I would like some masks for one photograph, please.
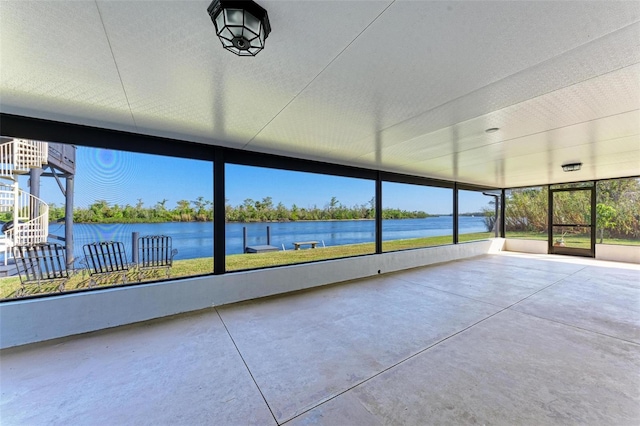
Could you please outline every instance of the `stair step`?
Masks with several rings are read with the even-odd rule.
[[[4,179],[0,183],[0,212],[4,215],[11,213],[21,224],[12,231],[7,231],[7,237],[13,241],[17,241],[27,244],[39,242],[46,237],[48,225],[46,204],[44,204],[44,211],[39,208],[40,204],[45,202],[38,200],[26,192],[20,190],[17,205],[14,197],[18,176],[28,174],[32,168],[41,168],[48,163],[48,151],[46,142],[41,142],[17,139],[8,144],[2,144],[2,158],[0,158],[0,178]],[[24,212],[40,212],[42,214],[34,219]]]

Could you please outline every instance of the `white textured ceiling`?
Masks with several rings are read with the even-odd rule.
[[[221,47],[206,11],[209,1],[0,1],[0,6],[0,111],[15,114],[298,157],[490,186],[507,187],[640,175],[640,2],[410,1],[258,1],[268,11],[273,30],[258,57],[237,57]],[[562,163],[582,161],[583,170],[569,174],[561,172]],[[497,133],[485,133],[489,127],[501,128]]]

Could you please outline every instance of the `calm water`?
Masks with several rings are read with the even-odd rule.
[[[293,241],[303,241],[314,240],[329,246],[368,242],[374,242],[374,220],[360,220],[356,221],[328,221],[242,224],[232,223],[226,225],[227,254],[243,253],[243,227],[247,228],[248,240],[246,245],[260,245],[267,244],[266,230],[268,225],[271,230],[271,244],[280,248],[284,245],[287,250],[292,249]],[[122,241],[130,257],[132,233],[137,232],[141,235],[166,235],[172,237],[174,248],[178,249],[177,259],[184,259],[213,256],[213,227],[211,222],[200,223],[196,222],[174,222],[154,224],[74,224],[75,258],[79,260],[82,256],[82,245],[98,241]],[[388,220],[383,221],[383,240],[403,239],[452,234],[452,216],[443,216],[420,219]],[[486,232],[482,217],[460,217],[460,233]],[[64,236],[64,224],[50,224],[50,233]]]

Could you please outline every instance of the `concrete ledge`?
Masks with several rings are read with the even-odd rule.
[[[596,259],[640,264],[640,246],[624,245],[596,244]]]
[[[518,239],[511,239],[507,238],[505,244],[505,251],[520,252],[524,253],[541,254],[548,254],[548,245],[547,241],[536,240]]]
[[[333,260],[308,264],[195,278],[191,278],[119,288],[114,288],[36,299],[3,302],[0,306],[0,349],[109,328],[186,312],[247,300],[305,289],[438,263],[477,256],[501,249],[503,240],[497,239],[459,244]]]
[[[613,261],[631,263],[640,263],[640,246],[603,244],[596,244],[596,253],[595,258],[601,260]],[[537,254],[548,254],[548,246],[546,241],[519,239],[506,239],[504,246],[505,251],[519,252]]]
[[[490,239],[491,243],[489,250],[489,254],[494,254],[504,250],[505,249],[506,239],[504,238],[492,238],[491,241]]]

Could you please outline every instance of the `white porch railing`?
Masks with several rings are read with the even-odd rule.
[[[11,221],[4,231],[4,242],[5,248],[17,245],[31,245],[47,241],[49,221],[49,207],[44,201],[30,194],[19,189],[18,182],[18,175],[25,174],[32,169],[41,167],[48,162],[48,143],[44,142],[21,139],[16,139],[0,145],[0,178],[8,180],[12,183],[0,183],[0,213],[11,213]]]
[[[30,245],[47,241],[49,221],[49,206],[42,200],[28,193],[18,189],[16,198],[16,188],[12,185],[0,184],[0,212],[12,212],[13,220],[13,226],[5,230],[5,235],[8,241],[12,245]]]
[[[48,159],[48,142],[19,139],[14,139],[13,141],[6,143],[0,145],[0,177],[15,179],[15,175],[27,173],[33,168],[38,168],[47,163]]]

